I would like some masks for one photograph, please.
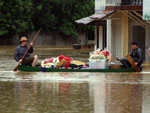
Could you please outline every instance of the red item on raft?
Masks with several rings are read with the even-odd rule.
[[[64,65],[66,70],[67,68],[68,70],[68,68],[70,64],[70,62],[69,62]]]
[[[60,62],[63,58],[64,59],[69,62],[72,60],[70,58],[63,55],[60,55],[58,58]]]
[[[105,54],[107,56],[109,56],[109,52],[107,50]]]
[[[54,58],[51,58],[45,61],[44,60],[44,64],[48,63],[52,63]]]
[[[65,67],[66,70],[69,66],[71,61],[71,59],[70,58],[63,55],[60,55],[58,58],[60,62],[62,59],[63,59],[69,62],[65,63],[64,67]]]

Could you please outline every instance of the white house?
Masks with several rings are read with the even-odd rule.
[[[143,10],[143,0],[95,0],[95,14],[94,14],[90,16],[76,21],[77,23],[82,24],[91,24],[95,25],[95,49],[98,48],[107,48],[110,52],[113,58],[114,57],[120,57],[118,58],[125,57],[130,51],[130,44],[132,41],[136,41],[142,49],[144,53],[144,57],[145,61],[150,61],[150,56],[148,56],[147,51],[147,50],[150,46],[150,21],[146,20],[143,20],[142,16]]]

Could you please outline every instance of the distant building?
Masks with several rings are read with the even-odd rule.
[[[76,21],[79,24],[87,24],[85,25],[91,24],[95,25],[95,49],[98,48],[107,48],[111,53],[113,57],[121,57],[119,58],[126,56],[130,50],[130,44],[133,40],[139,43],[140,48],[142,48],[144,53],[144,58],[146,61],[150,61],[150,58],[147,53],[147,50],[150,46],[150,21],[146,20],[148,21],[142,19],[143,5],[143,0],[95,0],[95,14],[94,14],[90,16]]]

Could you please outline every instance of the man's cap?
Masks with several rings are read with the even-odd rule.
[[[21,37],[20,42],[27,41],[29,40],[25,37]]]

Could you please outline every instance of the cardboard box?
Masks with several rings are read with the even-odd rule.
[[[106,69],[108,65],[108,62],[106,60],[96,59],[89,59],[89,69]]]

